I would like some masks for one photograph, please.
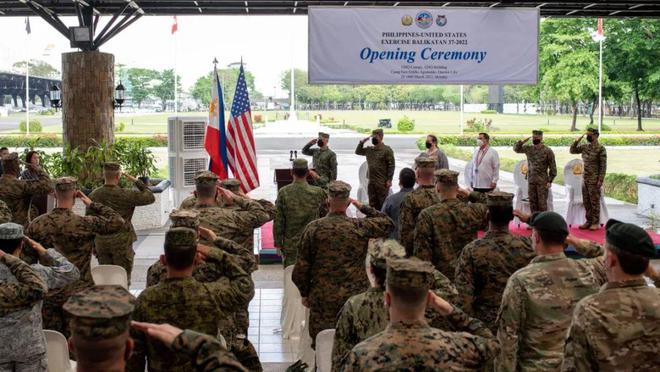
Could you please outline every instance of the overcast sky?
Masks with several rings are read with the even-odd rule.
[[[177,53],[177,72],[182,78],[182,84],[186,89],[192,85],[198,77],[211,70],[214,56],[218,59],[220,68],[237,61],[242,57],[247,69],[253,72],[257,89],[266,95],[271,95],[277,85],[277,95],[282,96],[280,85],[280,74],[293,64],[298,68],[307,69],[307,16],[178,16],[179,30],[176,35]],[[145,16],[101,47],[101,51],[115,54],[116,63],[161,70],[174,67],[174,39],[171,35],[172,17],[160,17]],[[24,60],[28,51],[31,59],[44,59],[61,71],[61,53],[72,51],[67,40],[39,17],[30,17],[32,33],[27,40],[24,18],[0,17],[0,70],[8,70],[14,62]],[[77,24],[73,18],[63,18],[64,22],[70,26]],[[110,17],[105,15],[100,22],[100,30]],[[44,55],[45,49],[51,49],[48,55]]]

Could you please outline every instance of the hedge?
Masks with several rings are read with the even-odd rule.
[[[63,141],[61,136],[53,135],[44,135],[39,137],[33,136],[29,137],[21,136],[0,136],[0,147],[7,147],[11,149],[17,147],[43,148],[54,147],[63,147]],[[162,135],[156,135],[151,137],[117,137],[115,141],[128,143],[137,144],[143,147],[167,147],[167,137]]]
[[[637,204],[638,200],[636,176],[617,173],[607,173],[604,182],[604,187],[605,195],[612,198],[634,204]],[[449,157],[466,161],[470,161],[473,155],[471,151],[459,148],[452,145],[443,145],[439,147]],[[500,157],[500,169],[509,172],[513,172],[517,160]],[[559,172],[553,183],[563,184],[563,173]],[[420,139],[417,143],[421,151],[425,150],[424,143],[425,139]]]
[[[649,135],[650,136],[604,137],[600,137],[600,143],[606,146],[660,146],[660,135]],[[439,145],[472,146],[476,146],[476,135],[465,135],[461,136],[455,135],[438,135]],[[490,139],[490,144],[495,147],[500,146],[512,146],[523,137],[519,135],[493,135]],[[575,140],[577,136],[545,136],[544,143],[549,146],[570,146]]]

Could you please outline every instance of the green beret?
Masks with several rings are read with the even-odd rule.
[[[115,162],[106,162],[105,164],[104,162],[103,169],[105,171],[112,172],[116,172],[120,171],[121,167],[119,163]]]
[[[550,232],[562,233],[568,236],[569,232],[568,227],[566,222],[563,217],[559,214],[555,212],[549,211],[543,212],[537,212],[533,214],[528,221],[528,225],[538,230]]]
[[[196,174],[196,175],[194,179],[196,185],[216,185],[217,183],[218,178],[216,174],[210,171],[201,171]]]
[[[319,138],[329,139],[330,137],[330,135],[326,133],[322,132],[319,132],[318,135]]]
[[[446,185],[458,185],[458,178],[459,172],[447,169],[442,169],[434,171],[435,182],[440,183]]]
[[[388,258],[405,258],[405,248],[394,239],[382,240],[384,239],[370,239],[368,245],[368,249],[367,253],[370,258],[371,265],[384,269],[387,267],[386,262]]]
[[[543,136],[543,131],[539,130],[533,130],[532,134],[538,136]]]
[[[295,169],[308,169],[308,162],[306,159],[300,158],[298,158],[293,160],[292,168]]]
[[[386,282],[388,286],[395,286],[401,288],[430,288],[433,282],[433,278],[434,267],[430,262],[421,260],[415,257],[407,259],[405,258],[391,258],[387,259],[387,267]]]
[[[171,212],[169,217],[172,222],[171,227],[185,227],[190,228],[196,231],[199,226],[200,222],[199,217],[199,212],[195,210],[191,209],[186,209],[176,210],[176,209]]]
[[[513,207],[513,199],[514,195],[510,193],[495,191],[486,194],[487,200],[487,206],[502,207]]]
[[[418,156],[415,160],[415,164],[417,168],[435,168],[436,162],[433,158],[423,155],[422,156]]]
[[[378,135],[382,136],[384,134],[383,129],[379,129],[381,128],[372,130],[372,135]]]
[[[241,183],[238,179],[234,178],[230,178],[223,180],[220,182],[220,186],[233,192],[238,192],[240,189]]]
[[[619,250],[636,255],[651,258],[655,257],[656,250],[653,241],[647,232],[639,226],[611,219],[606,223],[606,241],[615,247]]]
[[[83,290],[71,296],[63,306],[64,310],[71,315],[70,324],[71,334],[90,340],[101,340],[116,337],[126,332],[129,328],[131,314],[135,307],[136,299],[125,288],[115,285],[99,285]]]
[[[191,247],[197,245],[197,231],[192,229],[188,227],[174,227],[167,231],[165,237],[165,247]]]
[[[0,240],[13,240],[20,239],[24,237],[24,231],[23,226],[12,222],[0,224]]]
[[[351,187],[348,183],[341,181],[331,181],[328,186],[328,193],[331,198],[341,199],[345,199],[349,197],[351,189]]]
[[[64,191],[75,190],[77,187],[77,179],[73,177],[62,177],[54,180],[55,190],[58,191]]]

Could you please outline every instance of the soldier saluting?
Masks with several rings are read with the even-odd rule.
[[[607,155],[605,147],[600,144],[598,140],[599,136],[599,131],[593,128],[589,128],[586,133],[575,140],[570,149],[570,154],[581,154],[584,166],[583,184],[582,187],[583,203],[586,211],[586,222],[578,228],[582,229],[598,230],[600,219],[600,204],[601,192],[606,171],[607,163]],[[587,144],[579,144],[586,134]]]
[[[548,147],[543,144],[543,132],[539,130],[533,130],[533,136],[517,142],[512,149],[517,153],[521,153],[526,155],[528,163],[528,172],[527,176],[528,184],[528,192],[530,208],[532,213],[539,212],[547,210],[547,197],[553,181],[557,174],[554,152]],[[532,144],[524,145],[531,138]]]

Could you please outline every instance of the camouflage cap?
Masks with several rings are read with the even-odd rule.
[[[500,207],[513,207],[513,199],[514,195],[510,193],[495,191],[486,194],[487,198],[487,206]]]
[[[535,135],[539,136],[543,136],[543,131],[539,130],[533,130],[532,134]]]
[[[426,156],[418,156],[415,160],[415,166],[418,168],[435,168],[436,163],[434,159],[430,157]]]
[[[328,133],[320,132],[318,134],[319,139],[320,138],[329,139],[330,137],[330,135]]]
[[[331,198],[341,199],[345,199],[349,197],[351,189],[351,187],[348,183],[341,181],[331,181],[328,186],[328,193]]]
[[[75,190],[77,187],[77,179],[74,177],[61,177],[54,180],[54,184],[56,192],[57,191],[64,191]]]
[[[308,169],[308,162],[306,159],[300,158],[298,158],[293,160],[292,168],[295,169]]]
[[[435,170],[434,174],[435,182],[447,185],[458,185],[458,178],[459,172],[454,171],[446,169]]]
[[[165,237],[165,247],[189,247],[197,245],[197,231],[192,229],[188,227],[174,227],[167,231]]]
[[[618,249],[635,255],[651,258],[655,257],[655,246],[649,234],[643,229],[636,225],[619,221],[611,218],[606,225],[606,241]]]
[[[13,240],[20,239],[24,237],[24,231],[23,226],[12,222],[0,224],[0,240]]]
[[[368,249],[367,253],[370,258],[371,265],[384,269],[387,267],[386,260],[389,258],[405,258],[405,248],[394,239],[389,239],[385,240],[381,239],[370,239],[368,245]]]
[[[234,178],[229,178],[224,180],[220,181],[220,186],[233,192],[238,192],[240,189],[241,183],[238,179]]]
[[[112,172],[116,172],[120,171],[121,167],[119,163],[117,162],[107,162],[103,164],[103,170],[105,171]]]
[[[405,258],[393,258],[387,259],[387,268],[386,281],[387,285],[406,288],[430,288],[433,281],[434,266],[430,262],[421,260],[415,257],[407,259]]]
[[[376,135],[383,136],[384,132],[383,133],[383,129],[379,129],[381,128],[372,130],[372,135]]]
[[[216,174],[210,171],[201,171],[196,174],[196,175],[194,179],[196,185],[215,185],[217,182],[218,178]]]
[[[63,306],[64,310],[71,315],[70,324],[71,333],[76,336],[92,340],[98,340],[111,338],[121,335],[129,329],[130,319],[136,303],[135,297],[123,287],[115,285],[99,285],[83,290],[71,296]]]
[[[193,229],[197,231],[200,223],[199,212],[195,210],[191,209],[181,209],[179,210],[175,209],[170,213],[171,227],[185,227]]]

